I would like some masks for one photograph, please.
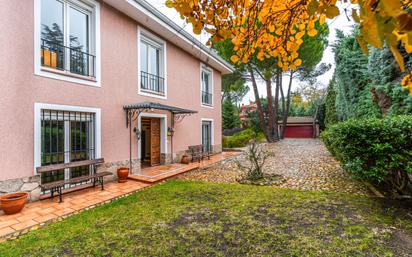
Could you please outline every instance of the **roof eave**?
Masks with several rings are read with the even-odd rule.
[[[203,44],[151,5],[143,0],[105,0],[103,1],[135,20],[140,24],[160,35],[168,41],[176,45],[204,63],[210,66],[224,74],[229,74],[234,72],[234,67],[223,59],[217,54]]]

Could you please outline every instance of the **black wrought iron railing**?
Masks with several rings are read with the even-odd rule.
[[[150,91],[161,94],[164,94],[165,92],[164,78],[163,78],[159,76],[142,71],[141,71],[140,75],[141,85],[141,89]]]
[[[63,45],[58,42],[48,41],[50,40],[41,39],[41,64],[42,66],[72,73],[79,75],[95,78],[95,66],[96,58],[94,55],[81,51],[77,49],[68,47]]]
[[[212,105],[212,94],[208,92],[202,91],[202,104],[211,105]]]

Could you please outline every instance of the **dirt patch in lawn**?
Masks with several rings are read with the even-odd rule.
[[[370,206],[364,205],[350,205],[345,201],[341,202],[335,199],[331,201],[317,201],[291,203],[289,207],[279,205],[275,203],[263,204],[240,211],[235,211],[228,209],[203,208],[199,209],[189,209],[166,225],[181,242],[186,242],[191,245],[194,253],[213,255],[218,252],[224,256],[238,256],[250,253],[249,245],[256,245],[253,255],[288,256],[336,256],[337,251],[342,256],[382,256],[394,254],[394,256],[411,256],[411,244],[412,233],[392,226],[376,223],[366,215],[371,211]],[[401,215],[405,214],[403,209],[394,208],[393,210]]]
[[[196,223],[200,225],[208,224],[212,224],[218,221],[220,216],[224,215],[224,211],[217,211],[213,212],[209,209],[203,208],[204,209],[196,210],[188,210],[180,216],[171,222],[169,225],[172,229],[181,226],[187,226]]]

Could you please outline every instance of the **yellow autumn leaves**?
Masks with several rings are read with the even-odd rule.
[[[404,77],[401,83],[402,86],[409,89],[410,94],[412,95],[412,73],[410,73]]]
[[[260,60],[276,58],[280,68],[284,70],[295,69],[300,66],[302,62],[299,58],[298,51],[305,35],[315,37],[318,33],[315,27],[316,21],[323,25],[327,18],[331,19],[340,14],[337,2],[349,2],[345,0],[198,0],[167,0],[166,5],[177,10],[187,22],[192,23],[195,33],[200,33],[204,30],[211,34],[211,41],[218,42],[231,39],[234,46],[235,55],[230,60],[235,63],[248,63],[253,56]],[[404,68],[402,56],[398,53],[398,43],[402,44],[408,53],[412,53],[412,17],[404,8],[412,5],[410,0],[350,0],[351,3],[358,6],[351,11],[353,20],[360,25],[360,34],[357,39],[364,52],[368,53],[368,44],[380,49],[386,42],[402,69]],[[405,79],[404,86],[412,87],[411,79]]]
[[[359,1],[359,11],[355,10],[352,11],[352,16],[359,25],[361,34],[356,38],[365,53],[368,53],[368,44],[376,48],[382,48],[385,42],[387,46],[388,46],[399,65],[400,69],[404,72],[404,60],[398,49],[399,42],[403,46],[407,53],[412,53],[412,17],[404,8],[406,5],[406,1],[398,0],[368,0],[364,1]],[[402,84],[404,87],[408,87],[412,95],[412,80],[411,82],[412,73],[411,73],[403,79]]]
[[[326,17],[340,11],[336,8],[329,8],[334,1],[330,0],[314,1],[290,0],[229,0],[167,0],[167,6],[174,8],[193,26],[195,33],[199,33],[203,30],[211,34],[211,40],[216,43],[231,38],[235,53],[230,60],[235,63],[248,63],[252,57],[261,60],[276,58],[279,67],[284,70],[295,69],[303,63],[299,58],[298,52],[303,40],[304,35],[316,36],[318,33],[315,27],[315,22],[325,23]],[[313,14],[308,14],[308,8],[310,4]],[[318,14],[319,10],[325,11],[329,14]]]

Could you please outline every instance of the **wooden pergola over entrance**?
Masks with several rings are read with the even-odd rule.
[[[126,118],[126,125],[129,129],[129,172],[132,172],[132,122],[136,121],[142,113],[147,112],[152,112],[155,110],[169,111],[172,116],[171,123],[171,127],[168,128],[168,132],[170,133],[171,139],[171,147],[172,163],[173,161],[173,139],[174,127],[175,123],[181,122],[185,117],[197,113],[197,111],[176,107],[162,104],[158,103],[148,102],[142,102],[140,103],[126,105],[122,108],[125,110]],[[138,137],[138,140],[140,140],[139,131],[135,131]]]

